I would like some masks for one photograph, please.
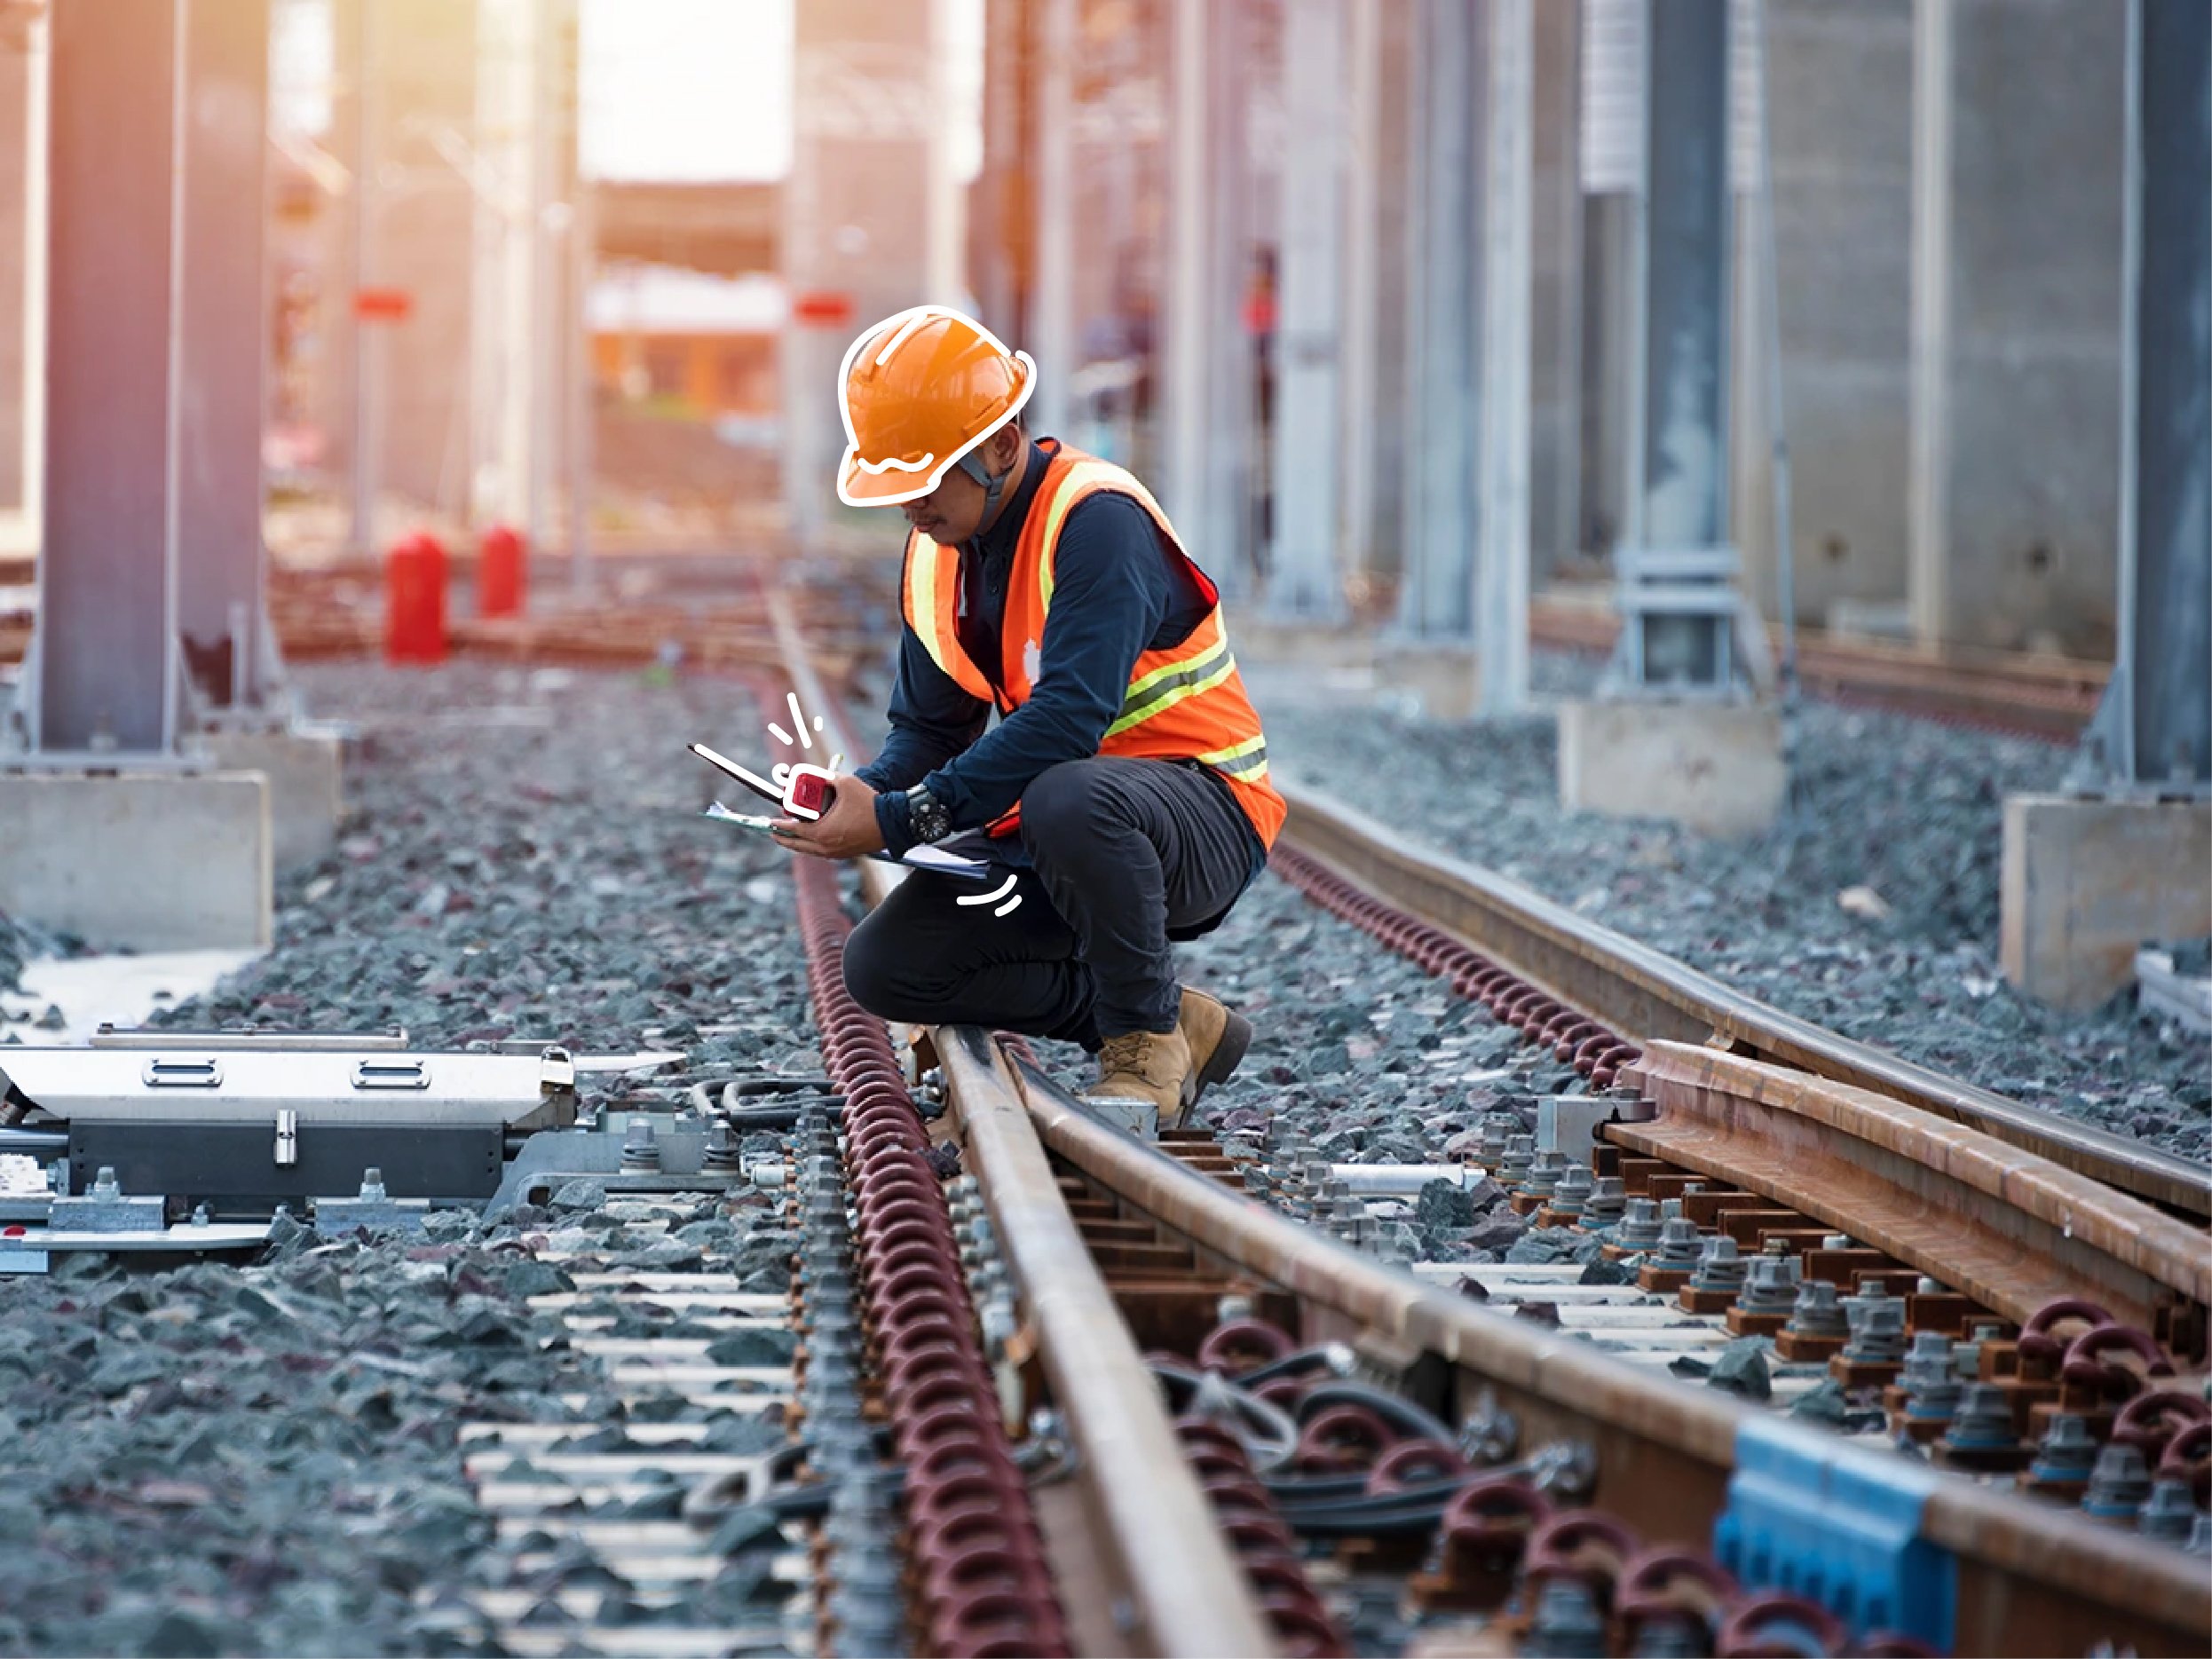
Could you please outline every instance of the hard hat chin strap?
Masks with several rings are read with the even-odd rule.
[[[1005,486],[1014,469],[1010,467],[1005,472],[993,476],[985,468],[976,450],[971,450],[959,458],[958,465],[964,473],[985,490],[985,502],[981,522],[989,523],[994,515]]]

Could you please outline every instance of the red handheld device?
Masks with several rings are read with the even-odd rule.
[[[783,802],[785,809],[793,817],[809,820],[818,819],[831,806],[833,795],[833,774],[823,769],[804,764],[796,764],[790,767]]]

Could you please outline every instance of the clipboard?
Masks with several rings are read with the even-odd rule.
[[[996,874],[1011,873],[1011,865],[938,845],[921,842],[896,858],[885,851],[865,855],[875,860],[978,883],[989,883]],[[734,812],[717,800],[700,815],[706,819],[772,836],[773,820],[767,817]]]

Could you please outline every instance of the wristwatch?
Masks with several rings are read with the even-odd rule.
[[[917,786],[905,792],[912,833],[917,842],[932,842],[941,840],[952,833],[948,811],[922,786]]]

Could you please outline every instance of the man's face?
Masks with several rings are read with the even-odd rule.
[[[931,494],[900,505],[909,525],[941,545],[959,547],[981,533],[987,496],[984,487],[973,480],[960,466],[950,469]],[[1023,443],[1017,428],[1008,427],[993,435],[976,452],[990,473],[998,477],[1013,466]]]

